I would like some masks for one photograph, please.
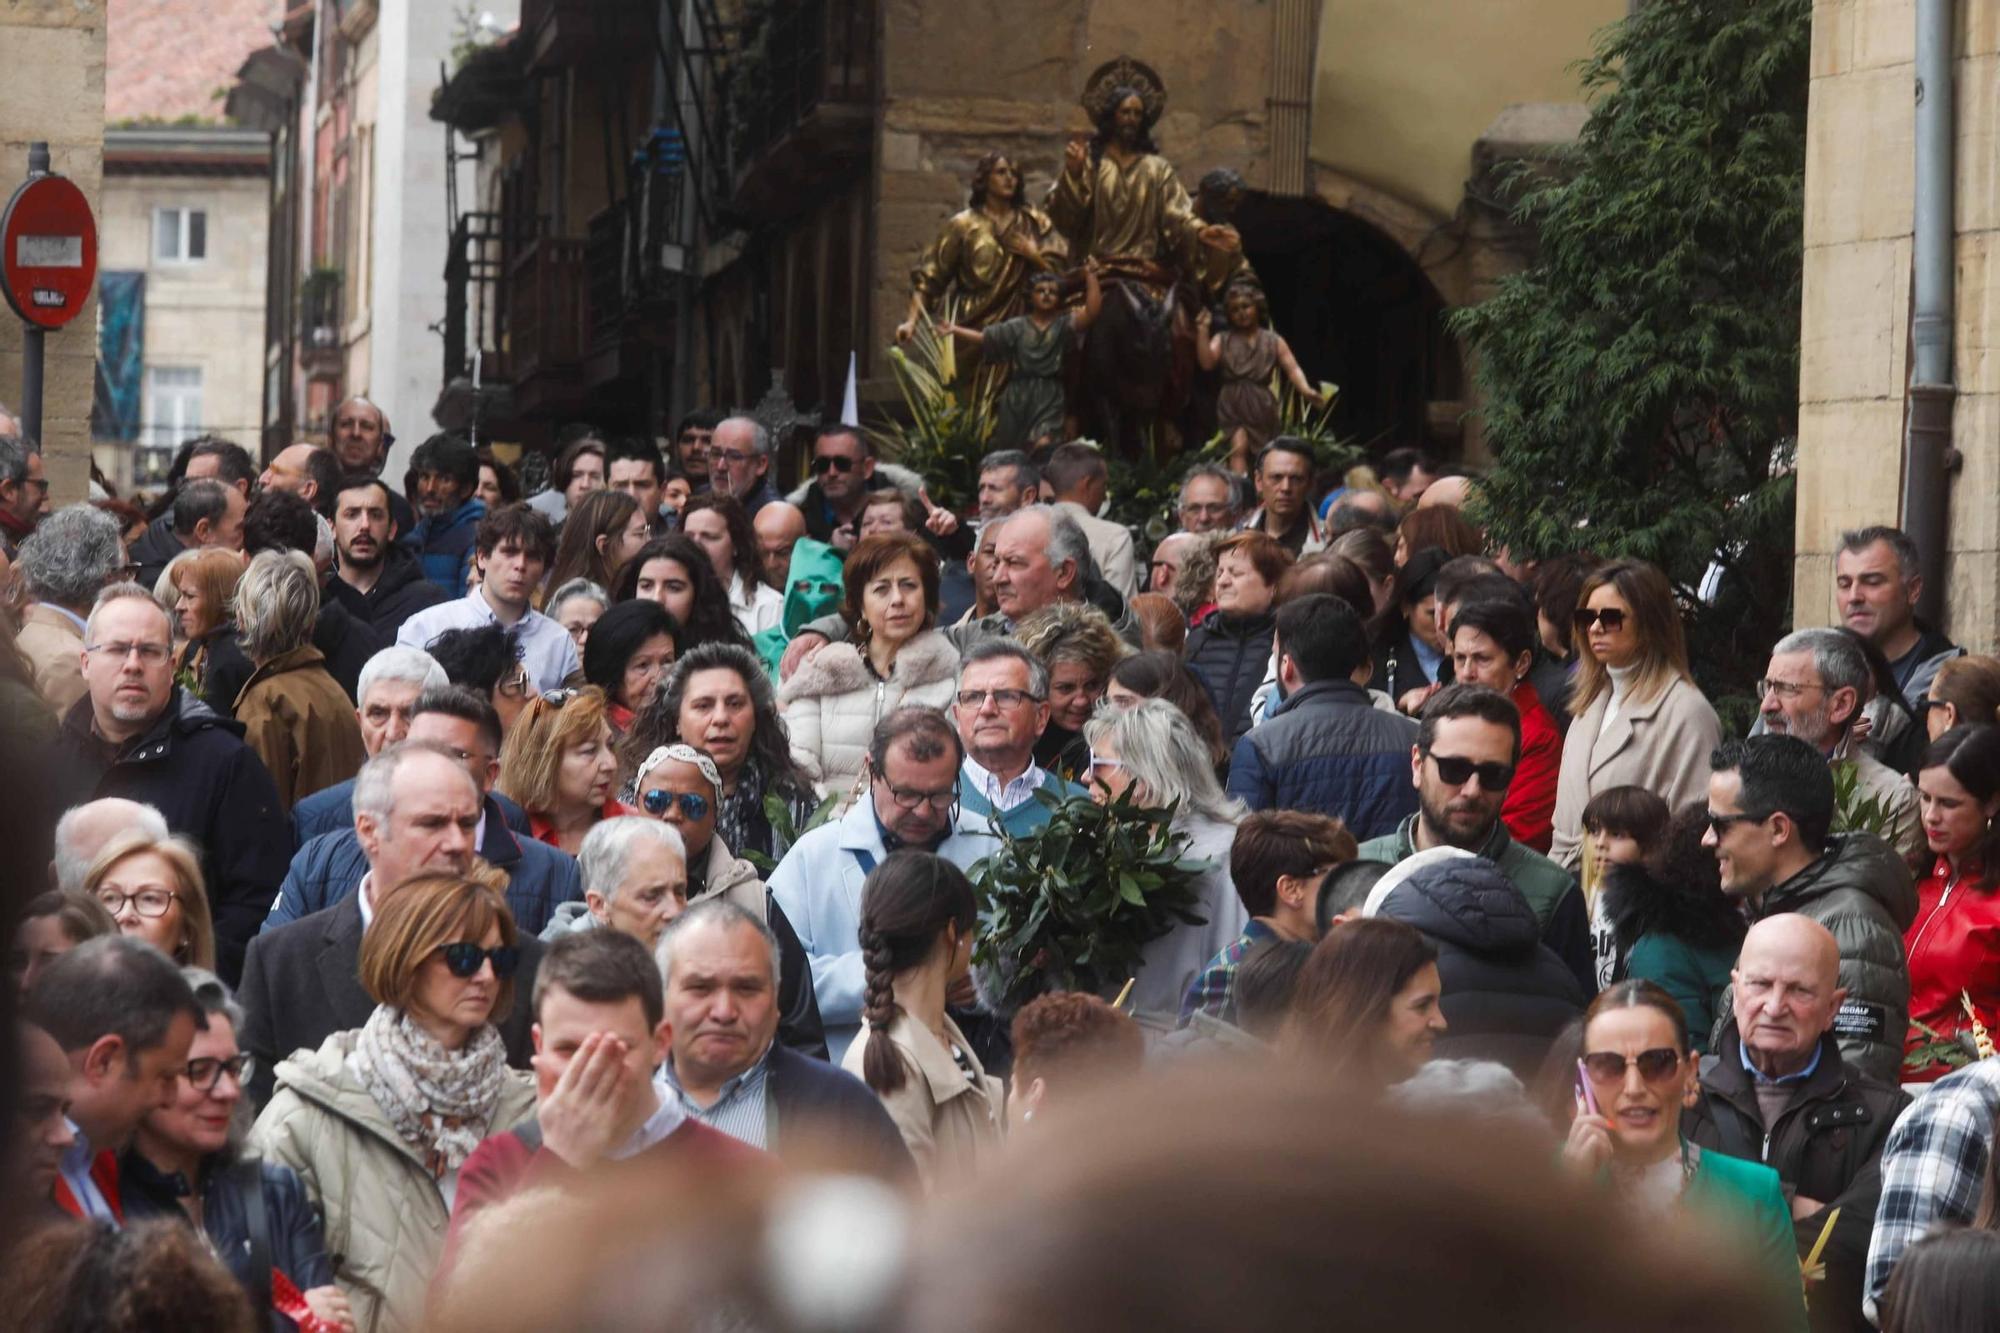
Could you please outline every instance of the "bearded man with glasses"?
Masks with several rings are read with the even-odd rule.
[[[1434,847],[1453,847],[1490,860],[1523,895],[1540,925],[1540,938],[1573,973],[1586,997],[1594,993],[1596,976],[1588,929],[1588,912],[1574,879],[1551,860],[1512,838],[1500,816],[1520,758],[1521,717],[1512,700],[1494,690],[1474,685],[1451,685],[1436,694],[1421,712],[1417,739],[1410,752],[1411,781],[1418,794],[1418,812],[1405,818],[1393,832],[1362,843],[1358,858],[1395,864]]]
[[[173,678],[170,618],[144,587],[124,582],[107,588],[98,598],[85,626],[81,665],[87,691],[65,714],[49,778],[58,809],[115,796],[155,807],[173,833],[191,837],[202,849],[202,875],[210,891],[216,938],[218,973],[232,985],[241,974],[245,947],[257,930],[290,860],[290,829],[273,779],[256,753],[243,743],[241,725],[217,715]]]
[[[998,839],[984,831],[984,821],[961,810],[960,768],[964,755],[958,732],[939,710],[913,705],[891,712],[876,728],[868,754],[869,790],[840,820],[809,831],[793,845],[771,875],[770,890],[809,954],[820,1015],[833,1061],[838,1063],[860,1028],[865,972],[858,936],[862,889],[869,874],[894,850],[907,847],[933,852],[966,870],[992,851]]]

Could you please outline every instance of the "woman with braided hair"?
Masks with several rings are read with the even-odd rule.
[[[848,1048],[842,1064],[880,1096],[915,1159],[926,1187],[966,1176],[999,1146],[1002,1124],[1000,1087],[988,1079],[970,1044],[946,1012],[947,996],[969,976],[976,905],[970,882],[956,865],[931,853],[906,849],[893,852],[868,876],[863,889],[858,936],[866,974],[863,1009],[868,1035]]]

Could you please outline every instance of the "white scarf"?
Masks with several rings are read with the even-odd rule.
[[[494,1026],[483,1025],[460,1051],[450,1051],[413,1022],[403,1010],[379,1004],[361,1030],[346,1063],[388,1118],[400,1137],[416,1149],[433,1175],[440,1179],[460,1166],[487,1133],[506,1075],[504,1044]]]

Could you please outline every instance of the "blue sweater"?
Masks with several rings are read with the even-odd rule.
[[[1035,833],[1049,822],[1051,812],[1040,800],[1030,799],[999,815],[996,822],[1007,836],[1018,838]],[[984,795],[965,785],[961,792],[961,810],[974,822],[983,826],[995,816],[994,808]],[[1061,800],[1089,794],[1086,788],[1045,771],[1039,790]]]

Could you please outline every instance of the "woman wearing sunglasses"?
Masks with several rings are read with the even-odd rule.
[[[362,1028],[332,1034],[317,1051],[296,1053],[276,1066],[276,1091],[252,1130],[250,1143],[268,1159],[298,1171],[324,1219],[327,1250],[342,1257],[336,1275],[361,1329],[389,1333],[421,1326],[427,1288],[441,1255],[459,1169],[481,1139],[521,1124],[535,1113],[531,1077],[509,1069],[495,1019],[509,1011],[519,955],[515,923],[499,891],[473,879],[435,874],[409,881],[382,900],[361,940],[358,979],[378,1005]]]
[[[1803,1332],[1807,1327],[1795,1230],[1777,1173],[1761,1163],[1705,1151],[1681,1138],[1682,1109],[1699,1094],[1698,1059],[1690,1052],[1684,1015],[1666,992],[1648,981],[1623,981],[1599,993],[1584,1016],[1583,1054],[1578,1063],[1576,1113],[1563,1149],[1564,1160],[1580,1175],[1609,1188],[1635,1210],[1653,1215],[1686,1209],[1701,1219],[1734,1226],[1750,1256],[1782,1295],[1790,1316],[1785,1327]]]
[[[1619,559],[1600,566],[1586,578],[1574,616],[1573,635],[1578,666],[1569,706],[1575,719],[1566,734],[1557,786],[1551,858],[1574,872],[1581,863],[1583,809],[1596,793],[1616,786],[1637,785],[1657,794],[1674,810],[1705,798],[1710,755],[1721,737],[1718,717],[1691,677],[1680,613],[1670,586],[1660,570],[1642,562]]]
[[[530,701],[502,743],[498,789],[527,811],[531,836],[575,856],[591,828],[601,820],[634,813],[615,799],[617,764],[603,690],[591,687],[552,690]]]
[[[119,1185],[127,1221],[163,1216],[184,1221],[201,1230],[211,1249],[250,1294],[258,1309],[295,1315],[302,1306],[337,1328],[353,1328],[347,1297],[336,1285],[318,1219],[301,1178],[291,1168],[243,1154],[243,1139],[250,1120],[244,1090],[248,1057],[239,1050],[236,1036],[244,1016],[221,981],[209,972],[191,967],[184,972],[206,1016],[206,1029],[196,1034],[170,1104],[147,1114],[119,1165]],[[293,1327],[290,1317],[272,1326]]]
[[[215,941],[211,914],[197,852],[187,839],[175,837],[156,842],[143,831],[129,830],[114,836],[99,852],[84,880],[84,895],[103,906],[122,933],[142,939],[184,966],[211,969],[215,963]]]

